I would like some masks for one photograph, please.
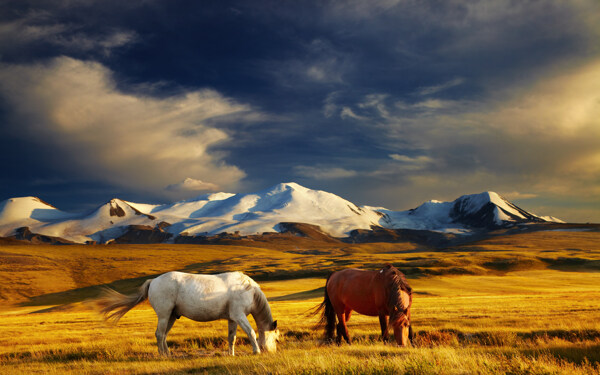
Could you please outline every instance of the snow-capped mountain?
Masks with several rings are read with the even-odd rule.
[[[82,243],[89,241],[104,242],[122,235],[127,229],[128,225],[139,224],[154,225],[155,218],[149,216],[128,205],[125,201],[114,199],[90,212],[82,214],[67,213],[59,210],[35,197],[24,197],[22,198],[12,198],[0,204],[0,236],[10,236],[17,228],[28,227],[32,232],[47,236],[63,238],[72,241]]]
[[[4,201],[0,202],[0,236],[3,233],[12,232],[15,228],[28,226],[35,227],[49,223],[66,220],[77,215],[64,212],[36,197],[29,196],[25,197],[10,198]]]
[[[214,193],[171,204],[159,205],[129,202],[115,198],[87,214],[72,214],[61,211],[35,197],[13,198],[0,202],[0,236],[12,236],[18,228],[28,227],[31,232],[47,236],[58,237],[81,243],[92,241],[103,243],[122,236],[131,226],[151,228],[170,233],[172,238],[182,235],[213,235],[224,232],[248,235],[282,230],[278,223],[295,222],[316,225],[323,231],[335,237],[346,237],[353,229],[369,229],[373,226],[395,229],[419,229],[459,233],[466,233],[483,228],[487,229],[520,223],[559,221],[553,218],[539,217],[520,208],[492,192],[463,196],[452,202],[429,201],[414,209],[406,211],[394,211],[383,208],[364,206],[360,207],[334,194],[323,191],[309,189],[295,183],[282,183],[256,193],[246,194]]]
[[[492,229],[517,223],[554,222],[563,222],[553,217],[542,217],[525,211],[502,197],[498,193],[488,191],[479,194],[465,195],[451,202],[442,202],[434,200],[426,202],[414,209],[406,211],[391,211],[384,209],[371,208],[386,214],[381,223],[382,227],[397,229],[401,228],[408,229],[430,230],[460,233],[467,233],[475,229]]]
[[[247,234],[277,231],[276,225],[281,222],[302,222],[321,226],[322,230],[334,236],[342,236],[353,229],[360,228],[368,228],[372,225],[377,225],[380,215],[373,211],[361,208],[346,200],[328,192],[309,189],[295,183],[282,183],[260,192],[249,194],[235,194],[219,193],[201,196],[195,199],[164,206],[155,206],[148,213],[172,224],[167,230],[173,234],[185,233],[189,235],[214,234],[225,232]],[[133,207],[143,209],[142,204],[128,203]]]

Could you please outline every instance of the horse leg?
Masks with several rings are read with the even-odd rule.
[[[341,345],[341,344],[343,333],[342,334],[343,329],[344,315],[343,313],[339,313],[338,315],[337,313],[338,321],[338,322],[336,326],[336,343],[337,345]]]
[[[237,328],[238,324],[233,320],[229,320],[228,323],[228,333],[229,353],[230,355],[234,356],[235,351],[234,348],[236,340],[236,336]]]
[[[170,354],[169,351],[166,340],[168,334],[173,326],[175,321],[180,317],[176,314],[174,310],[173,310],[169,318],[165,332],[164,336],[163,345],[165,350],[168,356]]]
[[[249,339],[253,349],[253,353],[256,354],[260,353],[260,349],[257,342],[256,338],[256,334],[249,322],[246,316],[240,313],[235,320],[237,322],[247,335]]]
[[[388,340],[389,336],[388,327],[388,319],[386,315],[379,315],[379,319],[382,335],[383,342],[389,341]]]
[[[170,313],[169,318],[159,317],[157,327],[155,334],[157,341],[157,343],[159,354],[168,356],[170,355],[168,347],[166,341],[167,334],[173,325],[176,318],[176,314]]]
[[[161,294],[161,291],[152,293],[149,291],[148,299],[157,316],[158,320],[157,327],[155,333],[159,355],[169,355],[169,350],[167,346],[166,339],[167,334],[173,325],[177,317],[174,313],[175,303],[174,299]]]
[[[336,342],[339,346],[341,343],[342,338],[344,338],[350,345],[350,341],[348,332],[345,320],[345,315],[342,311],[342,313],[337,314],[338,319],[337,332]]]
[[[349,344],[351,343],[351,339],[350,339],[347,327],[347,323],[349,320],[351,316],[352,310],[348,309],[346,309],[344,316],[345,314],[344,326],[343,335],[346,340],[348,343]]]

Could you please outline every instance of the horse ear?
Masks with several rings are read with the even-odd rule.
[[[275,330],[277,327],[277,320],[275,320],[272,324],[272,326],[271,330]]]

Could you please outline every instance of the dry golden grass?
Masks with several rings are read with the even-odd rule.
[[[600,372],[600,273],[597,268],[600,257],[600,237],[597,233],[575,232],[544,232],[492,239],[465,246],[439,251],[400,244],[345,245],[299,248],[289,243],[282,250],[250,247],[171,245],[87,246],[7,246],[0,248],[0,294],[4,302],[0,317],[0,373],[61,373],[93,374],[200,373],[319,374],[323,373],[412,374],[587,374]],[[198,323],[183,318],[177,321],[168,338],[173,358],[158,357],[154,336],[156,317],[147,302],[133,309],[114,327],[107,324],[83,300],[97,293],[97,285],[108,283],[122,291],[131,290],[145,278],[173,269],[210,273],[241,269],[256,278],[267,295],[284,338],[277,354],[254,356],[242,330],[238,332],[237,357],[227,357],[226,321]],[[413,322],[416,332],[415,347],[404,349],[380,343],[378,319],[354,314],[348,326],[354,345],[325,346],[320,343],[322,332],[312,330],[317,318],[305,314],[321,300],[324,277],[329,271],[351,266],[374,268],[388,261],[406,271],[414,289]]]

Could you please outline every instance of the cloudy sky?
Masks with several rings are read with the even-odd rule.
[[[249,193],[292,180],[310,188],[329,191],[357,203],[405,211],[429,199],[452,200],[464,194],[493,190],[532,212],[578,222],[600,222],[600,2],[595,0],[551,1],[411,1],[407,0],[287,1],[224,1],[0,0],[0,199],[33,194],[65,210],[83,210],[115,197],[146,203],[170,202],[214,191]]]

